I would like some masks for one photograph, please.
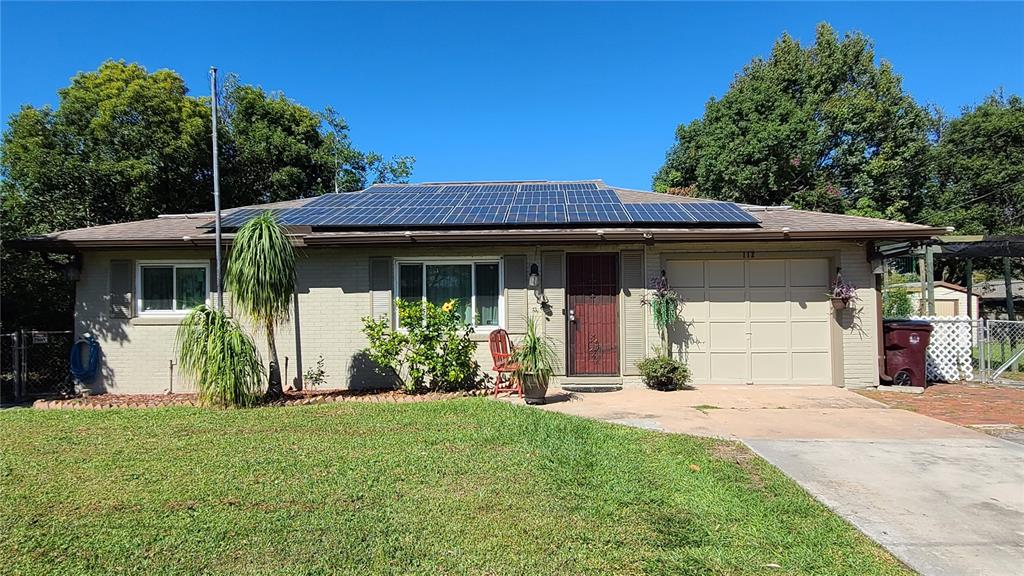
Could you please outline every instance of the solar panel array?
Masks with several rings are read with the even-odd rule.
[[[623,203],[614,191],[589,182],[566,183],[403,185],[374,186],[358,193],[327,194],[313,199],[302,207],[270,209],[283,225],[322,227],[405,227],[472,226],[506,224],[511,225],[546,225],[574,223],[603,224],[699,224],[720,225],[757,224],[757,220],[737,205],[725,202],[679,202]],[[259,209],[241,209],[222,219],[222,227],[235,229],[263,211]]]

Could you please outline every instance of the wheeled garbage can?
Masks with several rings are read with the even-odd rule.
[[[924,321],[888,320],[883,323],[886,374],[896,386],[927,387],[926,366],[926,352],[934,326]]]

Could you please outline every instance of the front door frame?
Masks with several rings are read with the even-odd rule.
[[[619,252],[611,251],[603,252],[565,252],[565,259],[566,337],[565,358],[566,376],[571,377],[594,378],[607,377],[620,377],[622,372],[621,363],[621,307],[620,303],[621,291],[621,260]],[[572,261],[574,257],[585,257],[596,255],[611,256],[614,266],[613,276],[615,283],[614,295],[612,300],[614,307],[615,326],[613,331],[615,340],[614,358],[615,370],[609,373],[581,373],[576,369],[575,346],[575,340],[577,332],[574,323],[579,322],[579,318],[573,319],[572,279],[573,270]]]

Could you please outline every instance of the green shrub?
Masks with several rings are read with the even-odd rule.
[[[676,390],[689,389],[690,373],[687,365],[683,362],[662,354],[651,357],[645,358],[637,363],[644,383],[650,388],[660,390]]]
[[[883,318],[904,319],[912,315],[915,311],[909,294],[906,288],[902,286],[893,286],[883,290]]]
[[[393,329],[387,319],[363,318],[363,332],[368,338],[370,345],[366,352],[371,360],[398,380],[401,389],[409,393],[432,391],[449,391],[477,387],[478,366],[474,359],[475,345],[471,339],[472,327],[465,325],[460,314],[457,300],[453,299],[440,306],[427,302],[397,300],[398,329]]]

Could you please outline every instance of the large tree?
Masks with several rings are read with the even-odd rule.
[[[922,220],[938,226],[954,226],[959,234],[1024,234],[1024,100],[1015,95],[1007,97],[997,92],[975,107],[964,109],[960,117],[945,123],[940,131],[935,157],[936,172],[929,204],[924,210]]]
[[[776,42],[768,59],[754,59],[737,75],[723,98],[709,100],[702,118],[677,127],[675,143],[654,179],[655,190],[755,204],[790,204],[800,207],[833,211],[851,210],[899,219],[914,217],[921,211],[923,193],[928,181],[930,115],[903,90],[900,78],[885,61],[877,65],[871,41],[859,33],[840,38],[828,24],[820,24],[814,45],[804,46],[786,34]]]
[[[151,72],[136,64],[108,60],[95,71],[77,74],[59,94],[56,108],[26,105],[10,117],[0,145],[0,201],[3,241],[37,233],[150,218],[162,213],[203,211],[212,207],[209,99],[190,96],[182,78],[171,70]],[[225,207],[311,196],[338,189],[351,191],[371,182],[402,181],[409,177],[413,159],[402,157],[391,160],[353,148],[346,123],[333,110],[313,111],[284,97],[233,80],[225,86],[222,108],[226,119],[218,132],[222,145],[222,189]],[[19,327],[66,327],[73,301],[69,286],[39,255],[13,251],[2,248],[2,324],[5,329]]]

